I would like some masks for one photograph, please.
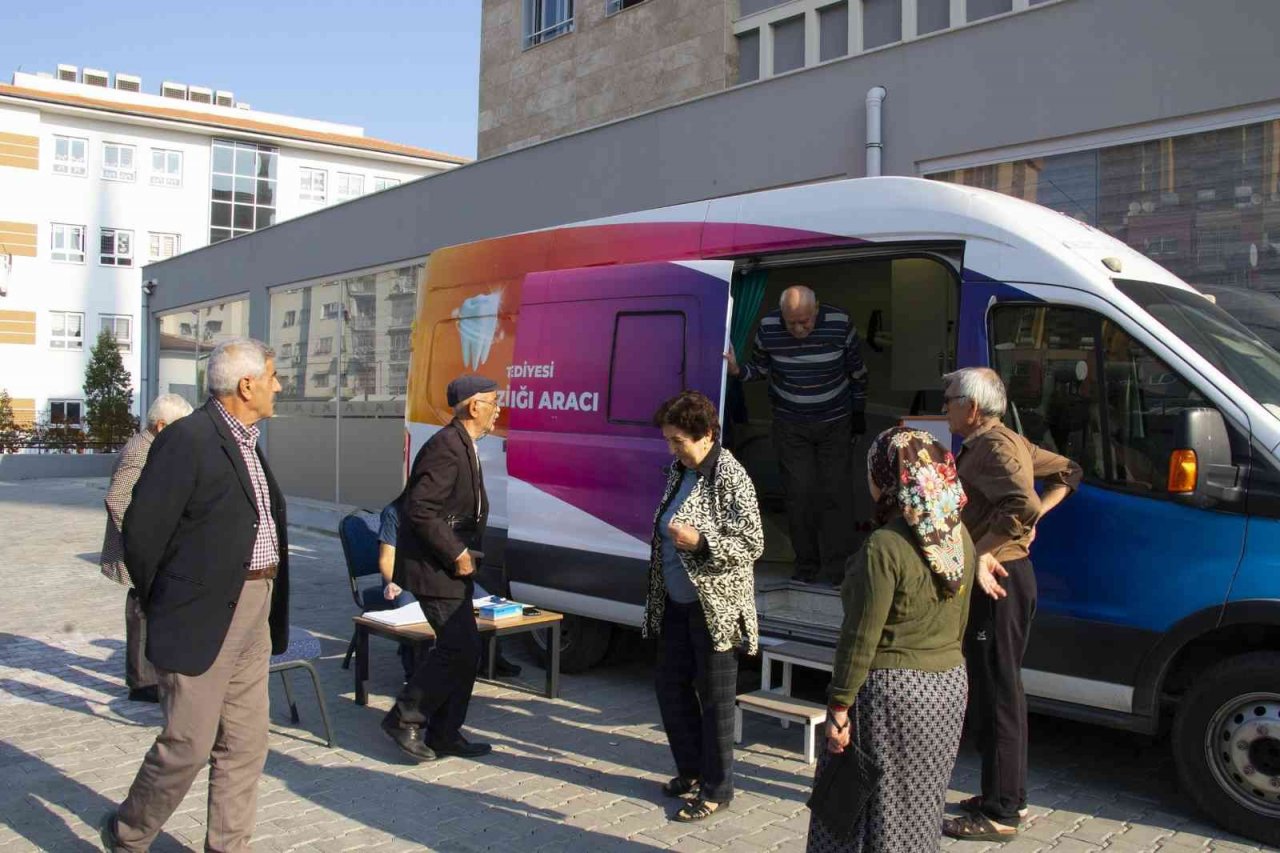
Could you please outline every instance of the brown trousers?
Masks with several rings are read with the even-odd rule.
[[[205,850],[221,853],[248,851],[255,820],[258,782],[268,753],[268,671],[271,648],[268,620],[273,580],[246,581],[223,646],[209,670],[199,676],[188,676],[157,668],[161,704],[165,714],[165,726],[147,754],[126,799],[117,812],[118,849],[132,853],[146,851],[187,792],[203,766],[210,766]]]
[[[146,657],[146,625],[145,614],[135,589],[129,588],[126,600],[126,685],[130,691],[157,685],[157,672]]]

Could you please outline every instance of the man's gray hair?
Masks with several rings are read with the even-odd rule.
[[[249,338],[236,338],[222,342],[215,347],[209,359],[207,370],[209,393],[216,397],[228,396],[234,394],[242,378],[260,378],[266,370],[266,361],[276,355],[272,349],[260,341]]]
[[[147,411],[146,419],[148,427],[152,427],[161,422],[169,424],[191,413],[193,409],[190,403],[178,394],[168,393],[157,397]]]
[[[1007,398],[1005,386],[1000,376],[993,369],[981,367],[969,367],[944,375],[944,389],[953,395],[967,398],[975,404],[981,414],[988,418],[1000,418],[1004,416],[1007,406]]]

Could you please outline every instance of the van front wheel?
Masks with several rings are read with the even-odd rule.
[[[1234,657],[1202,674],[1181,701],[1173,728],[1173,749],[1182,787],[1203,811],[1232,832],[1272,845],[1280,844],[1280,694],[1277,690],[1277,675],[1280,671],[1280,653],[1261,652]]]
[[[561,649],[560,672],[572,674],[584,672],[600,662],[608,650],[612,632],[612,624],[582,616],[566,614],[561,624]],[[540,664],[545,667],[547,663],[546,632],[538,630],[526,635]]]

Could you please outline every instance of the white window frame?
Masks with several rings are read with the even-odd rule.
[[[528,49],[573,32],[575,28],[575,17],[574,0],[522,0],[522,27],[523,31],[522,48]],[[562,4],[567,8],[567,14],[550,24],[546,23],[547,13],[557,6]]]
[[[117,344],[119,351],[123,353],[132,352],[132,339],[133,319],[132,315],[108,314],[101,314],[100,319],[100,329],[110,331]],[[119,333],[119,328],[122,321],[125,332],[123,336]]]
[[[87,162],[88,138],[54,134],[54,155],[52,169],[54,173],[77,177],[87,177]],[[79,157],[75,157],[75,150],[78,146],[80,152]]]
[[[299,174],[299,200],[321,203],[325,203],[327,195],[327,170],[309,167],[300,167]]]
[[[133,267],[133,234],[132,230],[102,227],[100,231],[99,248],[99,264],[103,266],[120,267]],[[109,237],[111,241],[111,252],[103,251],[103,242]],[[126,245],[123,252],[120,246],[122,236]]]
[[[339,302],[334,302],[324,303],[322,307],[322,319],[325,320],[337,319],[339,312]]]
[[[395,187],[401,184],[401,179],[387,176],[375,176],[373,179],[373,191],[376,192]]]
[[[122,182],[135,182],[137,171],[137,159],[136,146],[130,144],[111,142],[103,142],[102,151],[101,176],[103,180]],[[129,165],[125,167],[124,162],[126,152]],[[116,162],[112,165],[113,154]]]
[[[360,173],[336,172],[337,183],[336,196],[337,201],[344,201],[356,198],[365,194],[365,175]]]
[[[313,351],[313,355],[331,355],[333,352],[333,336],[325,336],[317,339],[315,347]]]
[[[165,260],[181,253],[181,235],[176,233],[158,232],[148,232],[149,250],[149,260],[154,261]]]
[[[85,425],[85,408],[83,399],[50,399],[48,402],[48,417],[50,425],[54,425],[73,426],[78,429],[84,429]],[[69,404],[75,404],[79,409],[79,419],[73,423],[68,423],[65,419],[65,406]],[[53,419],[53,408],[56,404],[64,406],[64,420],[60,422],[55,423]]]
[[[312,375],[312,384],[314,388],[322,388],[326,389],[330,387],[330,372],[318,372],[313,374]]]
[[[84,316],[83,312],[50,311],[51,324],[50,329],[50,349],[73,351],[82,351],[84,347]],[[67,335],[67,322],[73,317],[79,328],[79,335]],[[61,321],[61,330],[56,328],[57,321]]]
[[[293,352],[293,346],[292,342],[285,342],[280,345],[279,352],[281,360],[287,360],[292,358]]]
[[[84,238],[85,226],[72,224],[54,222],[51,228],[51,259],[56,262],[79,264],[85,264]],[[62,239],[62,248],[58,247],[60,238]]]
[[[151,148],[152,158],[150,184],[154,186],[177,188],[182,187],[183,152],[169,149]],[[157,155],[160,155],[161,168],[157,170]]]

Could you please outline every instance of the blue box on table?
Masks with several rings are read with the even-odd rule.
[[[504,599],[500,599],[495,597],[477,608],[477,612],[480,618],[491,620],[498,620],[522,616],[524,605]]]

